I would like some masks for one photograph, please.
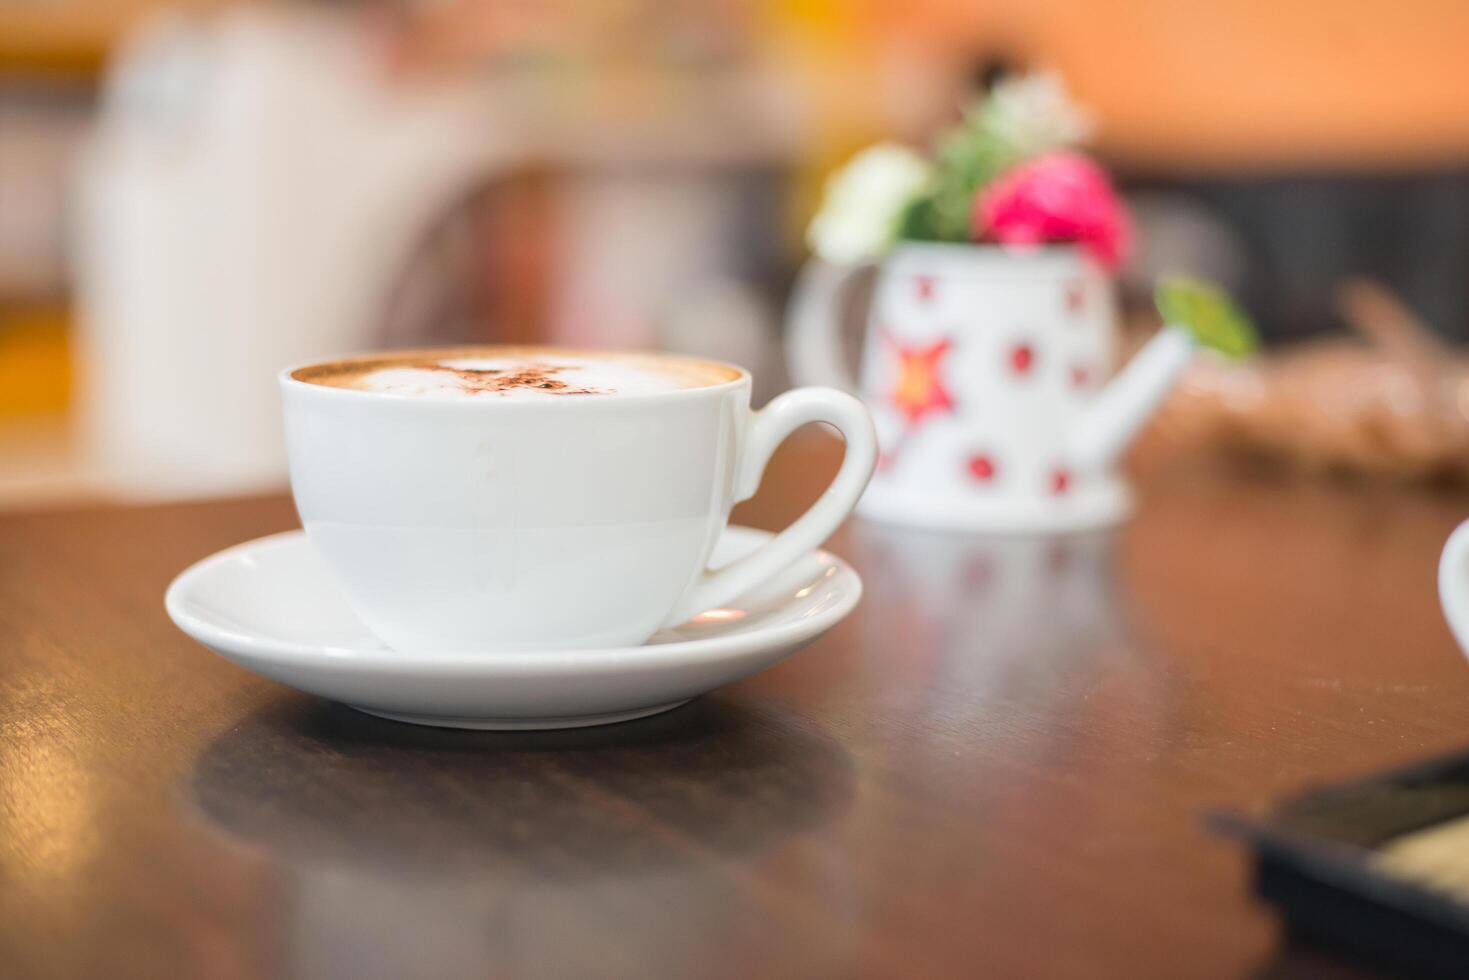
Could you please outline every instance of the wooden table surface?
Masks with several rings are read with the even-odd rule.
[[[831,545],[864,575],[868,592],[856,614],[823,640],[774,669],[660,717],[601,729],[535,734],[456,733],[381,721],[254,677],[188,640],[166,620],[161,594],[175,572],[214,549],[295,525],[285,497],[135,509],[96,509],[0,517],[0,976],[177,977],[1271,977],[1363,975],[1328,953],[1281,944],[1272,916],[1250,899],[1243,853],[1201,829],[1201,812],[1214,805],[1255,807],[1306,785],[1452,749],[1469,740],[1469,671],[1440,619],[1434,590],[1436,552],[1469,505],[1467,496],[1171,473],[1149,482],[1137,519],[1115,533],[1050,539],[981,539],[850,522]],[[743,522],[775,527],[805,506],[835,463],[829,444],[808,438],[783,451]]]

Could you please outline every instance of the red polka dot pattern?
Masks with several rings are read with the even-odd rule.
[[[1010,368],[1016,375],[1026,375],[1034,368],[1035,357],[1035,351],[1029,344],[1021,343],[1012,348],[1009,356]]]
[[[995,576],[995,570],[994,563],[988,555],[982,554],[976,554],[969,557],[962,566],[962,577],[965,585],[969,590],[982,591],[990,586]]]
[[[968,470],[972,477],[978,481],[987,483],[993,481],[996,475],[997,469],[993,459],[989,456],[984,454],[976,454],[971,456],[968,462]]]
[[[1067,285],[1065,293],[1065,300],[1067,311],[1072,314],[1080,314],[1084,310],[1086,303],[1086,292],[1084,283],[1080,281],[1073,281]]]
[[[1051,574],[1059,574],[1066,571],[1071,562],[1071,551],[1068,545],[1062,542],[1056,542],[1051,545],[1046,556],[1046,563],[1047,571]]]

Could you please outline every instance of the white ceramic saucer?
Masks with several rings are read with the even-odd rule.
[[[179,575],[167,590],[166,605],[170,617],[189,636],[246,669],[296,688],[390,719],[437,726],[486,729],[529,729],[575,727],[628,720],[671,709],[693,697],[771,666],[834,626],[854,608],[863,590],[859,576],[845,562],[823,551],[810,552],[785,571],[726,607],[709,611],[635,648],[425,655],[389,650],[360,623],[329,571],[300,530],[240,544],[202,560]],[[712,565],[727,563],[770,538],[767,532],[730,526],[716,548]]]

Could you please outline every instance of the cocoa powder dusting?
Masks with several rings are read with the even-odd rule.
[[[568,395],[603,394],[612,393],[608,390],[581,387],[574,388],[555,376],[567,368],[549,364],[534,364],[514,369],[484,368],[456,368],[433,362],[428,362],[414,367],[452,373],[458,378],[464,390],[475,393],[502,392],[519,388],[530,388]]]

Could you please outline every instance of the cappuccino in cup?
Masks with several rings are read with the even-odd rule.
[[[872,472],[876,450],[870,418],[858,401],[836,390],[811,388],[787,392],[758,413],[749,408],[751,377],[740,367],[667,354],[573,351],[528,347],[480,347],[360,355],[287,369],[280,376],[293,495],[309,540],[328,563],[360,617],[388,646],[402,653],[574,649],[640,644],[658,630],[727,603],[822,543],[851,510]],[[753,495],[769,456],[792,430],[812,420],[830,423],[847,439],[846,457],[830,489],[802,518],[752,554],[717,570],[706,564],[734,504]]]
[[[731,366],[673,355],[567,352],[544,348],[468,348],[438,352],[428,356],[408,354],[344,359],[293,371],[293,378],[311,383],[384,394],[438,399],[529,398],[584,396],[647,395],[727,383],[736,380],[742,372]]]

